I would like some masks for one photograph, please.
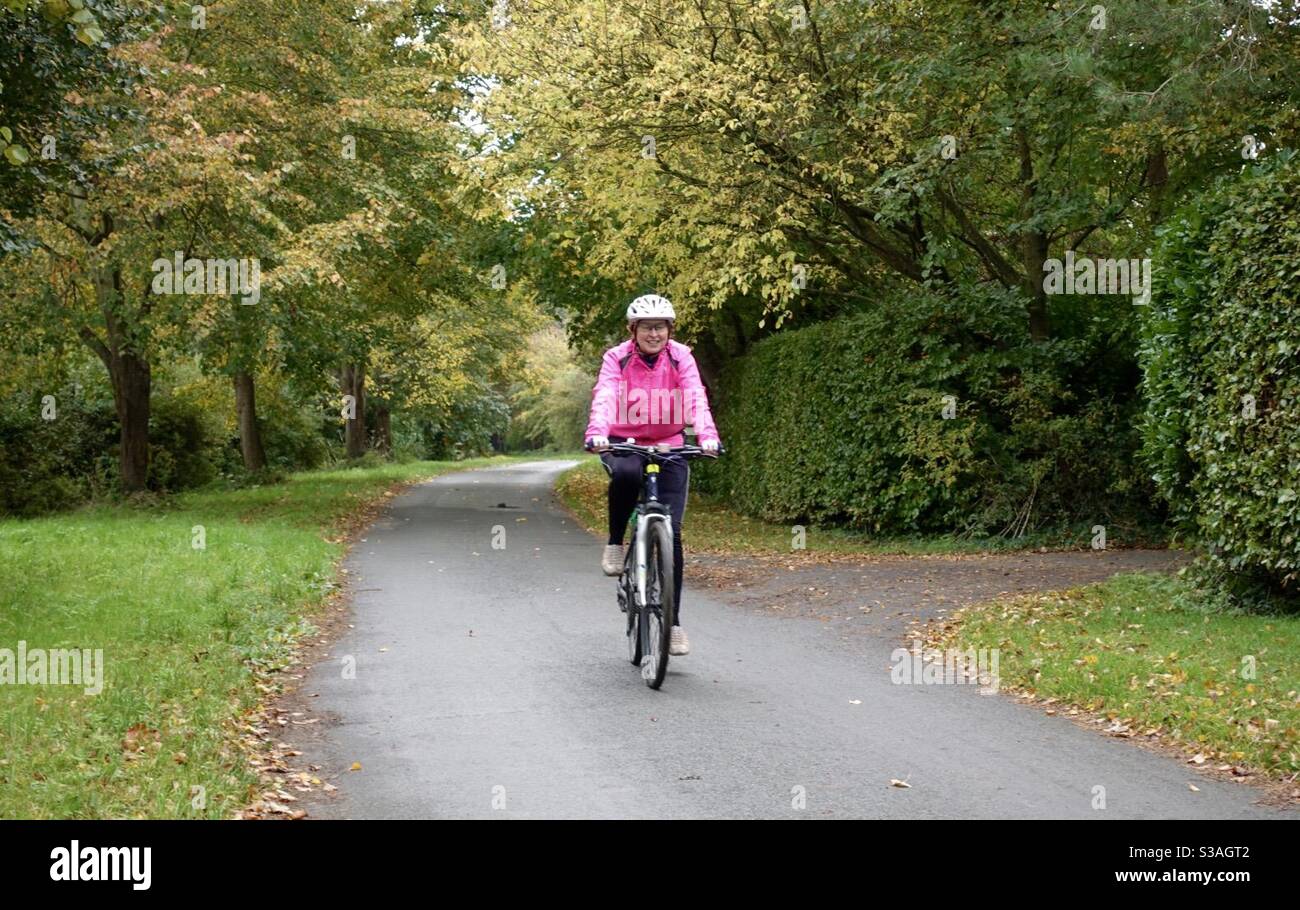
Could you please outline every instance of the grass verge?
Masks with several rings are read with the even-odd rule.
[[[310,617],[333,591],[349,528],[393,488],[450,471],[529,460],[539,456],[513,456],[450,462],[421,462],[299,473],[280,484],[232,490],[211,489],[143,503],[103,505],[34,520],[0,520],[0,647],[16,655],[21,641],[28,650],[58,648],[103,650],[104,682],[99,694],[87,694],[85,685],[0,684],[0,818],[229,818],[247,802],[258,780],[237,743],[255,706],[276,691],[275,674],[291,661],[296,641],[311,630]]]
[[[1000,687],[1040,703],[1051,713],[1086,716],[1112,736],[1160,741],[1184,751],[1194,764],[1244,777],[1262,771],[1269,779],[1295,782],[1300,766],[1300,616],[1205,612],[1184,604],[1180,578],[1132,572],[1099,584],[1051,594],[1029,595],[960,610],[942,624],[931,626],[924,635],[927,648],[1000,648]]]

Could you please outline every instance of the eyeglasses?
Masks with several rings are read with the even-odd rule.
[[[655,333],[667,331],[668,328],[667,323],[662,322],[656,323],[638,322],[637,325],[638,330],[642,330],[648,333]]]

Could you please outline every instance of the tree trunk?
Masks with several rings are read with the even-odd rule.
[[[346,454],[348,458],[360,458],[366,451],[364,376],[364,367],[354,364],[347,364],[342,369],[340,379],[342,394],[354,396],[354,411],[345,423]]]
[[[256,412],[254,380],[251,374],[243,371],[234,374],[233,379],[240,442],[245,468],[251,472],[261,471],[266,466],[266,456],[257,420]]]
[[[1047,302],[1047,294],[1043,285],[1044,267],[1047,258],[1048,246],[1046,235],[1041,232],[1028,232],[1022,238],[1022,255],[1028,277],[1026,291],[1030,296],[1028,311],[1030,336],[1033,341],[1046,341],[1050,336],[1050,325]]]
[[[151,398],[151,369],[141,338],[141,328],[124,317],[125,293],[120,269],[93,264],[89,270],[97,304],[104,318],[106,333],[103,339],[87,325],[79,326],[78,333],[83,341],[100,359],[109,373],[119,425],[120,478],[123,491],[130,494],[147,488],[149,467],[149,425]],[[98,225],[87,211],[85,197],[73,191],[71,202],[72,215],[75,227],[90,247],[95,248],[114,233],[114,223],[110,213],[100,213]],[[137,316],[142,317],[148,313],[147,289]]]
[[[79,333],[88,346],[98,355],[108,371],[119,425],[120,478],[123,491],[129,493],[145,489],[147,484],[149,461],[149,426],[151,385],[151,369],[148,362],[132,352],[120,352],[109,348],[88,328],[83,326]]]
[[[391,423],[391,413],[386,403],[376,402],[376,441],[378,450],[386,456],[390,454],[392,450]]]
[[[129,493],[144,490],[147,486],[149,462],[149,431],[151,380],[151,368],[147,361],[129,352],[114,356],[109,369],[112,379],[115,407],[120,426],[120,460],[121,480],[124,491]]]
[[[710,338],[702,338],[697,340],[692,350],[702,382],[711,391],[717,387],[717,382],[721,364],[724,359],[715,342]]]
[[[105,318],[107,343],[87,326],[80,326],[79,333],[81,338],[100,359],[109,374],[119,426],[119,467],[122,490],[128,493],[141,491],[147,488],[149,461],[149,425],[151,398],[151,368],[146,358],[135,350],[129,337],[129,330],[115,313],[115,300],[121,296],[120,272],[94,268],[91,273],[98,300]]]
[[[1021,235],[1022,260],[1026,271],[1026,292],[1029,296],[1028,317],[1030,338],[1035,341],[1046,341],[1051,335],[1043,268],[1048,252],[1048,242],[1046,234],[1040,230],[1030,230]],[[1026,133],[1018,126],[1017,133],[1020,162],[1020,177],[1022,189],[1022,219],[1029,220],[1035,213],[1036,180],[1033,167],[1032,151]]]

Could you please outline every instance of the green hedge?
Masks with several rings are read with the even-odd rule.
[[[948,296],[920,292],[882,300],[869,312],[774,335],[725,368],[715,394],[718,422],[730,456],[697,472],[702,489],[725,496],[738,509],[774,521],[835,524],[886,533],[949,532],[1016,534],[1077,523],[1119,525],[1153,521],[1150,484],[1136,467],[1137,372],[1130,314],[1112,298],[1074,298],[1054,302],[1053,320],[1062,337],[1036,345],[1027,337],[1025,301],[1017,293],[980,288]],[[953,395],[956,417],[944,419],[944,396]]]
[[[1285,152],[1226,181],[1171,220],[1162,233],[1154,267],[1152,304],[1143,320],[1141,354],[1148,405],[1143,423],[1143,454],[1180,527],[1204,546],[1193,575],[1236,605],[1296,605],[1300,552],[1300,305],[1300,162],[1293,152]]]
[[[42,395],[28,390],[0,400],[0,514],[28,517],[74,505],[94,495],[106,493],[112,488],[113,463],[107,456],[117,441],[117,429],[111,402],[80,394],[69,388],[54,389],[56,403],[55,420],[42,420]]]

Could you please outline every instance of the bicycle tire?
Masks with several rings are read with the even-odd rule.
[[[625,632],[627,639],[629,659],[634,666],[640,666],[642,655],[640,624],[641,609],[636,603],[635,578],[635,571],[632,561],[635,545],[629,547],[625,560],[623,575],[620,579],[627,607]]]
[[[652,603],[643,610],[640,624],[642,628],[640,638],[643,651],[641,665],[643,679],[650,688],[659,689],[665,678],[668,664],[672,625],[675,615],[675,598],[672,538],[670,529],[665,522],[655,521],[647,536],[647,589],[656,592],[657,605]],[[650,575],[655,578],[652,585]]]

